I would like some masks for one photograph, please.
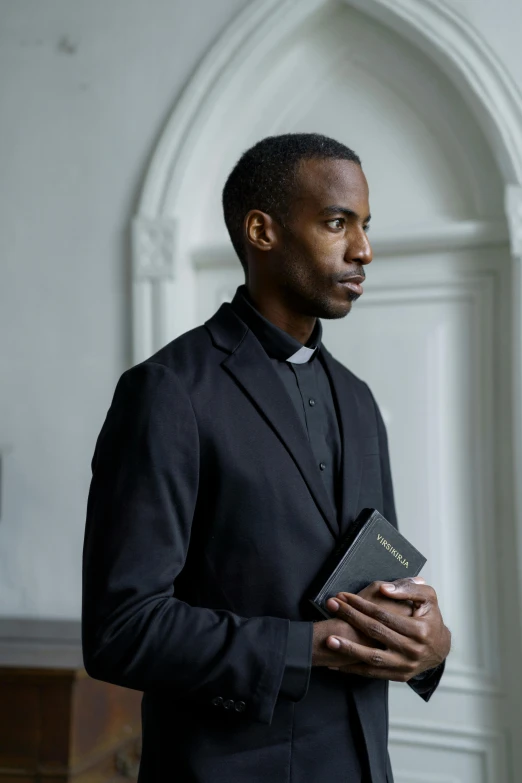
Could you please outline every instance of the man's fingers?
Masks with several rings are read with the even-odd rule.
[[[342,618],[342,612],[347,611],[346,605],[353,607],[360,613],[369,617],[381,624],[403,636],[410,638],[417,639],[420,632],[419,621],[414,618],[398,615],[394,613],[388,612],[380,606],[357,595],[348,593],[344,593],[344,601],[340,599],[335,599],[339,605],[339,609],[335,615]]]
[[[383,582],[377,581],[371,584],[377,590],[388,598],[399,600],[409,600],[418,603],[436,602],[437,598],[435,590],[430,586],[425,584],[423,577],[417,576],[417,577],[401,579],[393,582]],[[336,594],[343,600],[345,595],[352,595],[349,593],[340,593]]]
[[[339,601],[340,607],[336,614],[341,618],[370,638],[376,640],[387,648],[402,652],[413,657],[419,652],[411,638],[412,623],[400,623],[401,617],[381,609],[371,602],[373,609],[373,615],[371,616],[344,602]],[[389,623],[385,621],[389,618]]]
[[[414,581],[422,578],[416,577],[412,579],[407,578],[391,582],[383,582],[380,586],[380,591],[389,598],[393,598],[401,600],[407,599],[419,603],[427,603],[436,601],[436,594],[434,589],[423,582]]]
[[[391,651],[374,648],[370,648],[351,641],[342,637],[329,636],[326,641],[327,645],[341,655],[345,655],[355,660],[348,664],[351,668],[360,664],[364,664],[365,671],[391,671],[396,674],[408,674],[411,676],[414,671],[414,664],[404,660],[404,658],[396,653]],[[366,676],[374,676],[369,674]]]

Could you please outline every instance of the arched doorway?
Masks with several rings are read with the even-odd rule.
[[[374,262],[368,270],[367,292],[346,321],[325,323],[325,343],[339,359],[370,383],[387,419],[401,528],[428,556],[427,578],[437,587],[446,620],[454,632],[454,647],[440,691],[427,708],[404,686],[392,686],[390,746],[397,782],[503,783],[522,762],[510,740],[520,686],[513,675],[520,650],[519,572],[516,481],[520,458],[520,279],[517,254],[517,204],[521,166],[513,136],[521,113],[517,97],[486,51],[458,19],[434,4],[365,2],[365,15],[350,4],[314,0],[253,3],[208,55],[175,110],[151,164],[134,229],[134,317],[136,361],[209,316],[243,279],[221,220],[220,193],[225,177],[241,151],[266,134],[302,130],[324,132],[343,141],[360,153],[372,192]]]

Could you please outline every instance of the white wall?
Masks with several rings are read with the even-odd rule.
[[[522,3],[518,0],[462,0],[450,0],[445,3],[470,22],[476,30],[489,45],[498,58],[509,72],[520,88],[522,84],[522,55],[520,45],[520,39],[522,28]]]
[[[128,282],[128,227],[148,158],[163,124],[181,88],[215,36],[245,4],[245,0],[11,0],[0,0],[0,445],[11,444],[12,452],[5,457],[0,528],[0,614],[79,617],[80,607],[81,548],[92,451],[118,376],[131,363]],[[469,18],[520,84],[522,79],[519,33],[522,28],[522,5],[513,0],[451,0],[456,10]]]
[[[118,376],[130,363],[128,275],[128,226],[146,164],[160,130],[184,83],[216,35],[242,6],[244,0],[42,0],[0,0],[0,445],[11,444],[14,450],[4,459],[2,516],[0,520],[0,614],[79,617],[80,605],[81,548],[92,452]]]

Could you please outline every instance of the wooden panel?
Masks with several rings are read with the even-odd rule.
[[[74,680],[70,674],[66,673],[62,678],[46,678],[39,684],[39,708],[40,734],[39,761],[41,766],[45,766],[50,771],[69,766],[69,742],[71,713],[71,691]]]
[[[115,783],[137,779],[141,733],[141,693],[121,688],[89,678],[82,666],[79,642],[79,624],[39,621],[0,621],[0,783]]]
[[[89,757],[101,755],[129,740],[139,738],[141,733],[141,692],[122,688],[85,677],[77,680],[75,684],[72,702],[72,730],[70,763],[75,768],[85,762]]]
[[[38,756],[39,736],[39,696],[37,688],[29,684],[10,682],[4,682],[0,671],[1,694],[0,727],[0,767],[12,768],[26,768]]]
[[[1,783],[35,783],[35,779],[34,776],[19,775],[13,776],[9,773],[3,773],[0,768],[0,779]],[[48,780],[46,783],[50,783]]]
[[[139,763],[140,740],[130,740],[118,749],[111,752],[82,772],[75,773],[71,778],[71,783],[130,783],[137,780]]]

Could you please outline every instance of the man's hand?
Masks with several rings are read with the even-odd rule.
[[[314,628],[313,665],[325,666],[332,657],[339,658],[336,653],[333,657],[331,651],[325,645],[326,639],[330,636],[340,636],[368,647],[383,649],[382,645],[377,641],[370,638],[350,625],[344,620],[334,619],[325,621],[315,622]],[[381,582],[373,582],[358,594],[390,612],[409,617],[412,615],[413,605],[411,601],[392,600],[380,591]],[[330,669],[338,670],[342,668],[336,660],[337,665],[329,665]],[[420,581],[426,581],[421,577],[415,577]],[[344,594],[340,592],[339,597],[343,599]],[[348,660],[344,658],[342,663],[346,664]],[[359,660],[354,657],[353,662]]]
[[[384,593],[380,587],[386,583],[381,581],[377,581],[372,583],[358,593],[359,596],[373,603],[386,611],[399,615],[407,617],[411,617],[414,609],[412,600],[401,600],[395,599]],[[420,577],[414,577],[415,582],[419,584],[425,584],[424,578]],[[344,601],[347,593],[339,593],[337,597]]]
[[[326,647],[338,653],[337,662],[325,664],[333,668],[339,668],[341,672],[404,682],[428,669],[434,668],[446,658],[450,648],[451,634],[444,624],[438,605],[436,593],[430,586],[419,584],[421,578],[416,582],[410,579],[399,580],[393,583],[374,583],[357,595],[342,592],[327,602],[327,608],[370,640],[370,644],[361,644],[343,634],[333,633],[326,638]],[[395,611],[390,611],[390,600],[396,602]],[[378,597],[378,593],[387,598],[385,605]]]
[[[409,617],[413,614],[413,605],[411,601],[393,600],[385,596],[380,590],[380,586],[383,582],[373,582],[357,594],[390,612]],[[325,642],[329,635],[339,635],[373,648],[383,649],[383,645],[377,641],[371,639],[350,626],[343,620],[344,625],[340,627],[337,632],[330,627],[320,623],[321,629],[317,628],[316,639],[318,646]],[[331,665],[327,668],[344,671],[344,666],[335,665]],[[340,592],[339,597],[344,601],[344,594]],[[417,577],[421,581],[424,583],[424,578]]]
[[[330,668],[338,669],[349,662],[357,662],[359,658],[343,655],[341,660],[339,653],[329,648],[326,644],[327,638],[341,637],[354,643],[358,646],[374,648],[376,645],[374,641],[350,625],[342,619],[333,618],[333,619],[315,622],[313,626],[312,666],[327,666]]]
[[[381,592],[380,587],[384,582],[373,582],[357,594],[387,611],[400,615],[408,617],[412,616],[413,610],[413,603],[409,600],[394,600],[386,596]],[[377,641],[365,636],[364,641],[365,645],[375,647],[380,649],[384,649],[383,645]],[[329,666],[330,669],[344,671],[344,666]],[[423,583],[426,581],[421,577],[416,577],[415,580]],[[339,593],[338,597],[344,600],[344,593]]]

